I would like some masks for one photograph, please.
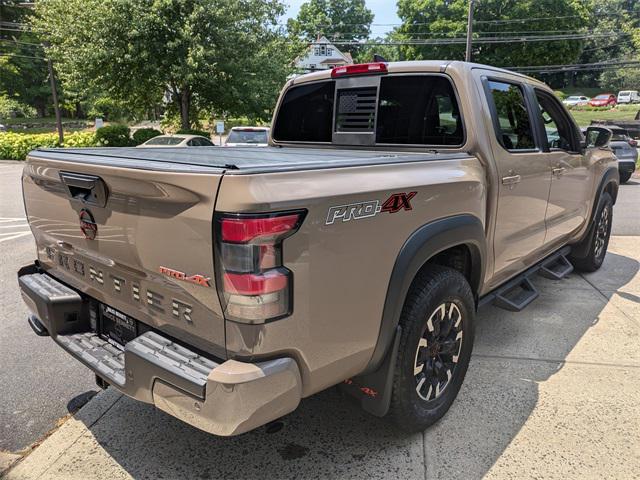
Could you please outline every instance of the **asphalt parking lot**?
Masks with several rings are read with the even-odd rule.
[[[640,477],[640,214],[640,178],[622,186],[614,214],[613,235],[603,269],[591,275],[573,274],[564,281],[536,280],[542,296],[522,313],[516,314],[488,307],[479,312],[474,356],[460,395],[444,419],[423,434],[407,435],[392,428],[385,421],[368,416],[333,388],[303,401],[298,410],[286,417],[284,429],[272,434],[262,428],[236,438],[216,438],[190,427],[149,406],[131,400],[110,389],[99,394],[8,473],[6,479],[39,478],[395,478],[599,478],[623,479]],[[29,234],[6,241],[0,232],[0,278],[4,287],[0,293],[0,383],[2,387],[0,449],[8,450],[55,426],[55,420],[66,413],[68,401],[93,388],[93,376],[47,340],[35,337],[24,322],[26,312],[15,287],[15,268],[33,259],[34,245]],[[0,215],[7,225],[24,219],[19,194],[19,165],[0,164]],[[32,420],[39,428],[28,427]]]
[[[0,366],[0,459],[3,451],[13,453],[26,451],[30,445],[56,426],[59,419],[78,408],[87,396],[97,392],[93,377],[77,362],[68,362],[67,354],[47,339],[36,337],[26,324],[27,309],[20,297],[17,287],[16,273],[18,268],[32,262],[35,258],[35,244],[25,218],[22,199],[20,177],[23,163],[2,161],[0,167]]]

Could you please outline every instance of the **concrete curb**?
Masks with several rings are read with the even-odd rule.
[[[73,416],[22,460],[3,474],[2,478],[7,480],[20,479],[32,479],[37,478],[44,474],[48,468],[52,466],[61,455],[67,450],[94,424],[115,405],[115,404],[123,395],[112,388],[99,393]]]

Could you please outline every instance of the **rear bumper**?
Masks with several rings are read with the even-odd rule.
[[[256,363],[246,363],[233,360],[217,362],[196,353],[153,331],[147,331],[125,345],[124,350],[115,347],[95,332],[95,314],[88,299],[34,267],[25,267],[19,273],[19,283],[23,299],[38,319],[31,318],[30,323],[38,335],[43,333],[42,328],[65,350],[123,393],[138,400],[152,404],[173,416],[200,429],[217,435],[228,436],[246,432],[292,412],[299,403],[302,393],[300,372],[296,363],[292,358],[282,358]]]

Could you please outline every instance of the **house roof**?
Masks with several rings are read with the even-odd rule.
[[[306,53],[296,58],[295,63],[297,66],[313,64],[321,65],[334,64],[348,64],[353,63],[353,59],[349,53],[343,53],[324,36],[318,36],[315,42],[309,45]],[[318,55],[314,55],[314,48],[318,48],[319,44],[325,47],[329,47],[333,49],[332,56],[327,58],[320,59]]]
[[[336,58],[329,58],[324,60],[319,63],[321,64],[331,64],[344,63],[348,63],[344,58],[340,57]]]

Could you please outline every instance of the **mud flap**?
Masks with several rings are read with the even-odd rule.
[[[393,380],[401,333],[401,326],[397,325],[393,342],[382,364],[376,371],[369,374],[357,376],[347,380],[340,386],[342,390],[359,401],[361,407],[370,414],[380,417],[386,416],[390,406],[393,384]]]

